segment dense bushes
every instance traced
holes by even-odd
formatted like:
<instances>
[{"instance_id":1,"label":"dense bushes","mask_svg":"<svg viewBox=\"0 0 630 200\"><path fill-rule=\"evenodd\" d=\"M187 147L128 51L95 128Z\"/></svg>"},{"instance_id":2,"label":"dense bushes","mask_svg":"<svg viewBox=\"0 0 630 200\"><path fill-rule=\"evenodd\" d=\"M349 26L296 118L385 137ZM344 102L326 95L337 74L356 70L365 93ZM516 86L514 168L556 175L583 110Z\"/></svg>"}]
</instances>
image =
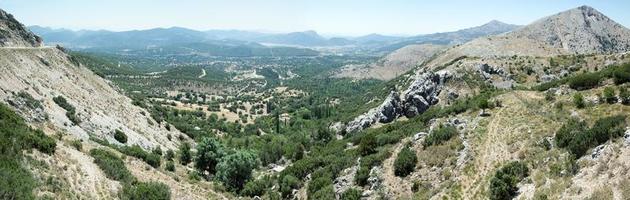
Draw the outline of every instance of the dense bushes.
<instances>
[{"instance_id":1,"label":"dense bushes","mask_svg":"<svg viewBox=\"0 0 630 200\"><path fill-rule=\"evenodd\" d=\"M175 171L175 166L173 161L167 161L165 165L165 170L173 172Z\"/></svg>"},{"instance_id":2,"label":"dense bushes","mask_svg":"<svg viewBox=\"0 0 630 200\"><path fill-rule=\"evenodd\" d=\"M119 151L124 154L138 158L142 160L151 166L155 168L159 167L160 165L161 160L161 156L157 154L147 152L139 146L135 145L130 147L128 146L123 146L118 148Z\"/></svg>"},{"instance_id":3,"label":"dense bushes","mask_svg":"<svg viewBox=\"0 0 630 200\"><path fill-rule=\"evenodd\" d=\"M394 163L394 174L397 176L404 177L414 171L417 161L417 157L414 151L408 146L405 146L399 153Z\"/></svg>"},{"instance_id":4,"label":"dense bushes","mask_svg":"<svg viewBox=\"0 0 630 200\"><path fill-rule=\"evenodd\" d=\"M192 156L190 151L191 147L189 143L185 142L181 142L183 143L179 146L178 152L179 156L179 160L182 165L186 165L192 161Z\"/></svg>"},{"instance_id":5,"label":"dense bushes","mask_svg":"<svg viewBox=\"0 0 630 200\"><path fill-rule=\"evenodd\" d=\"M626 116L618 115L617 116L605 117L598 120L595 123L590 129L587 129L585 123L572 119L562 126L556 133L555 139L558 147L566 149L577 158L582 156L591 148L604 143L611 139L623 136L624 132Z\"/></svg>"},{"instance_id":6,"label":"dense bushes","mask_svg":"<svg viewBox=\"0 0 630 200\"><path fill-rule=\"evenodd\" d=\"M601 78L599 74L593 73L586 73L575 76L569 80L569 86L573 89L580 90L589 89L598 86Z\"/></svg>"},{"instance_id":7,"label":"dense bushes","mask_svg":"<svg viewBox=\"0 0 630 200\"><path fill-rule=\"evenodd\" d=\"M226 154L224 147L219 141L214 138L206 137L201 140L196 146L197 152L195 156L195 166L199 171L203 173L207 172L214 175L216 166Z\"/></svg>"},{"instance_id":8,"label":"dense bushes","mask_svg":"<svg viewBox=\"0 0 630 200\"><path fill-rule=\"evenodd\" d=\"M526 165L522 162L514 161L507 164L497 171L494 176L490 179L489 198L493 200L503 200L512 199L513 196L515 196L518 190L517 185L522 179L528 176L529 170Z\"/></svg>"},{"instance_id":9,"label":"dense bushes","mask_svg":"<svg viewBox=\"0 0 630 200\"><path fill-rule=\"evenodd\" d=\"M146 183L142 182L134 185L129 184L125 184L122 190L119 194L120 199L125 200L167 200L171 198L170 188L166 185L162 183L156 182L148 182Z\"/></svg>"},{"instance_id":10,"label":"dense bushes","mask_svg":"<svg viewBox=\"0 0 630 200\"><path fill-rule=\"evenodd\" d=\"M299 188L300 184L300 180L297 178L291 175L286 175L285 177L284 175L280 181L280 191L282 195L282 196L286 197L286 196L290 195L293 190Z\"/></svg>"},{"instance_id":11,"label":"dense bushes","mask_svg":"<svg viewBox=\"0 0 630 200\"><path fill-rule=\"evenodd\" d=\"M241 195L246 196L252 197L257 196L263 196L267 188L268 188L272 187L273 183L273 181L270 176L264 176L261 178L256 180L252 180L246 183L241 191Z\"/></svg>"},{"instance_id":12,"label":"dense bushes","mask_svg":"<svg viewBox=\"0 0 630 200\"><path fill-rule=\"evenodd\" d=\"M122 143L126 143L127 141L127 137L125 133L120 130L116 129L114 132L114 137L118 142Z\"/></svg>"},{"instance_id":13,"label":"dense bushes","mask_svg":"<svg viewBox=\"0 0 630 200\"><path fill-rule=\"evenodd\" d=\"M3 103L0 103L0 178L0 199L34 199L33 190L36 186L36 182L29 170L22 164L23 156L22 151L32 148L35 148L44 153L49 154L53 154L55 150L56 145L53 139L47 136L40 130L34 130L27 125L24 120Z\"/></svg>"},{"instance_id":14,"label":"dense bushes","mask_svg":"<svg viewBox=\"0 0 630 200\"><path fill-rule=\"evenodd\" d=\"M434 145L438 145L443 143L449 140L453 137L457 135L458 133L455 127L451 125L440 125L437 129L432 131L429 135L427 135L423 143L424 148Z\"/></svg>"},{"instance_id":15,"label":"dense bushes","mask_svg":"<svg viewBox=\"0 0 630 200\"><path fill-rule=\"evenodd\" d=\"M361 155L364 156L371 154L376 152L377 145L376 136L375 138L374 134L365 134L361 139L359 145L358 150Z\"/></svg>"},{"instance_id":16,"label":"dense bushes","mask_svg":"<svg viewBox=\"0 0 630 200\"><path fill-rule=\"evenodd\" d=\"M73 106L69 103L67 101L63 96L56 96L58 97L54 97L53 100L55 103L61 107L66 110L66 115L70 121L74 123L74 124L78 124L81 122L79 118L76 115L76 110L74 106Z\"/></svg>"},{"instance_id":17,"label":"dense bushes","mask_svg":"<svg viewBox=\"0 0 630 200\"><path fill-rule=\"evenodd\" d=\"M222 182L225 186L234 191L238 191L241 190L245 182L251 178L252 172L258 165L257 159L254 153L247 151L238 151L228 155L221 159L220 163L216 167L217 171L216 175L216 179Z\"/></svg>"},{"instance_id":18,"label":"dense bushes","mask_svg":"<svg viewBox=\"0 0 630 200\"><path fill-rule=\"evenodd\" d=\"M94 159L94 161L105 174L109 178L113 180L122 181L120 182L130 183L134 181L135 179L131 173L126 167L122 159L113 153L109 151L102 149L90 149L90 154Z\"/></svg>"},{"instance_id":19,"label":"dense bushes","mask_svg":"<svg viewBox=\"0 0 630 200\"><path fill-rule=\"evenodd\" d=\"M570 87L577 90L581 90L588 89L598 86L601 81L606 78L612 78L617 85L625 83L630 81L630 63L628 63L618 66L609 66L600 71L594 72L588 72L570 77L568 77L548 82L539 85L533 88L534 89L540 91L544 91L550 89L548 88L556 87L562 84L568 83Z\"/></svg>"},{"instance_id":20,"label":"dense bushes","mask_svg":"<svg viewBox=\"0 0 630 200\"><path fill-rule=\"evenodd\" d=\"M360 190L353 188L351 188L347 190L342 194L340 199L343 200L360 200L362 195L362 193Z\"/></svg>"},{"instance_id":21,"label":"dense bushes","mask_svg":"<svg viewBox=\"0 0 630 200\"><path fill-rule=\"evenodd\" d=\"M329 174L324 174L322 175L315 175L319 177L315 177L309 184L307 190L307 192L309 199L335 199L334 195L334 191L328 191L333 189L331 188L327 188L333 184L332 180L332 176ZM332 198L326 194L324 193L328 193L332 194Z\"/></svg>"},{"instance_id":22,"label":"dense bushes","mask_svg":"<svg viewBox=\"0 0 630 200\"><path fill-rule=\"evenodd\" d=\"M630 63L629 63L624 64L624 65L616 67L612 70L612 76L614 80L615 84L622 84L628 82L630 82Z\"/></svg>"}]
</instances>

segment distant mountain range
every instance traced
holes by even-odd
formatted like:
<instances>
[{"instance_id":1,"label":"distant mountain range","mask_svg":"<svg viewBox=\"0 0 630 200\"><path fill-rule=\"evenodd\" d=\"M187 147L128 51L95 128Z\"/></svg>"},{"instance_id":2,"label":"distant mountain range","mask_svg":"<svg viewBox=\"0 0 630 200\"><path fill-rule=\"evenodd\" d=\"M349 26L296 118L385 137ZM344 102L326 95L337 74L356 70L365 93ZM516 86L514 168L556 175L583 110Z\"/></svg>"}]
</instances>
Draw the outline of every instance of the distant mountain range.
<instances>
[{"instance_id":1,"label":"distant mountain range","mask_svg":"<svg viewBox=\"0 0 630 200\"><path fill-rule=\"evenodd\" d=\"M38 26L29 26L30 30L44 38L45 42L49 44L60 44L72 48L143 48L155 46L195 43L211 43L215 44L224 43L228 45L233 44L237 41L270 45L305 47L357 46L368 46L379 51L392 51L410 44L422 44L426 43L441 44L458 44L466 42L478 37L508 32L520 26L507 24L495 20L484 25L452 32L439 33L409 37L402 37L373 34L357 37L338 37L326 38L314 31L310 31L276 34L237 30L218 30L200 31L178 27L116 32L103 30L95 31L88 30L74 31L66 29L54 29Z\"/></svg>"},{"instance_id":2,"label":"distant mountain range","mask_svg":"<svg viewBox=\"0 0 630 200\"><path fill-rule=\"evenodd\" d=\"M495 35L512 31L522 26L517 25L508 24L495 20L489 22L480 26L463 29L456 31L450 32L446 32L423 35L416 36L405 38L401 41L384 47L380 50L387 51L393 51L401 48L408 45L415 44L434 44L447 45L462 44L477 38L486 36Z\"/></svg>"}]
</instances>

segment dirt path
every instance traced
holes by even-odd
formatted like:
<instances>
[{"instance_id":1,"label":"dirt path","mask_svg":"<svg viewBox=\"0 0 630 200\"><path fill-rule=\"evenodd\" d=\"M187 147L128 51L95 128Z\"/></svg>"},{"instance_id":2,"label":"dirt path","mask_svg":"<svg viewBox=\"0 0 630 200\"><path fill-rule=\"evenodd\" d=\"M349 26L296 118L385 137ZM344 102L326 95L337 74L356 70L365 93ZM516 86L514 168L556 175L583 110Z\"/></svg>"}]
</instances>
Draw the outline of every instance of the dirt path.
<instances>
[{"instance_id":1,"label":"dirt path","mask_svg":"<svg viewBox=\"0 0 630 200\"><path fill-rule=\"evenodd\" d=\"M198 78L202 78L206 76L207 75L205 69L202 69L202 73L199 77L198 75Z\"/></svg>"},{"instance_id":2,"label":"dirt path","mask_svg":"<svg viewBox=\"0 0 630 200\"><path fill-rule=\"evenodd\" d=\"M463 199L475 199L485 190L487 177L501 164L505 161L515 159L519 150L523 148L524 141L531 137L532 127L542 123L541 119L531 115L531 112L537 112L535 107L528 106L523 98L530 99L535 99L539 97L532 92L522 92L518 91L498 97L502 102L503 106L490 111L491 116L485 118L488 122L485 131L480 129L480 138L472 144L472 152L475 158L471 163L475 169L474 173L466 175L462 175L460 179L463 187Z\"/></svg>"},{"instance_id":3,"label":"dirt path","mask_svg":"<svg viewBox=\"0 0 630 200\"><path fill-rule=\"evenodd\" d=\"M410 182L399 177L394 174L394 163L396 158L398 154L403 148L405 144L410 141L410 138L405 138L394 147L392 152L391 157L384 160L383 165L382 177L380 177L382 181L382 186L384 187L385 191L388 196L393 197L397 199L411 199L413 192L411 191Z\"/></svg>"}]
</instances>

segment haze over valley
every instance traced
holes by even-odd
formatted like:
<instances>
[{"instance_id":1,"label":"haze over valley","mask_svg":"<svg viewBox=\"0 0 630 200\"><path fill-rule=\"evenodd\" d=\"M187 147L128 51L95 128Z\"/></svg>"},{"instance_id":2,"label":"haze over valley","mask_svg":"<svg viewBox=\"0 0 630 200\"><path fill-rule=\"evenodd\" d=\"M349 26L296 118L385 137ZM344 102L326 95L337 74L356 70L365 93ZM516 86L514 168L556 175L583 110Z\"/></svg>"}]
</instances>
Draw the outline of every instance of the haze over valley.
<instances>
[{"instance_id":1,"label":"haze over valley","mask_svg":"<svg viewBox=\"0 0 630 200\"><path fill-rule=\"evenodd\" d=\"M67 0L57 2L9 1L0 4L0 199L347 199L630 199L630 105L630 34L628 13L618 11L629 4L621 1L593 2L496 2L462 3L362 2L358 4L319 2L228 3L224 2L144 3L146 9L130 15L127 7L141 2L82 2ZM290 25L298 28L321 27L323 32L313 29L270 31L252 31L267 25L267 30ZM121 7L109 16L101 15L98 8ZM91 19L96 26L108 22L119 25L96 28L84 26ZM153 24L166 25L178 18L182 25L144 28ZM260 10L269 6L278 9L272 14ZM356 10L356 15L342 14L341 9ZM168 7L170 13L151 15ZM194 13L201 8L217 12ZM64 12L64 7L85 9ZM384 23L368 13L380 14ZM392 19L405 20L407 28ZM457 13L463 5L472 9ZM536 9L527 13L516 8ZM460 27L473 21L479 24ZM181 22L193 13L197 16Z\"/></svg>"}]
</instances>

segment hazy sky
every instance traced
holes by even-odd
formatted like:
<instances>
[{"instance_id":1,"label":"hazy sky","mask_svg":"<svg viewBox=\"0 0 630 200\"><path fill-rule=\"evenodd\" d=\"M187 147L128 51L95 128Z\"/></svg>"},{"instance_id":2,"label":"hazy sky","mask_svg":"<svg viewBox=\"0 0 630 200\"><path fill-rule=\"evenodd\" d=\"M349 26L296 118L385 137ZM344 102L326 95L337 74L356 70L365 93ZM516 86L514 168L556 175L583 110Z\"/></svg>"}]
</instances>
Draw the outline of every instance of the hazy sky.
<instances>
[{"instance_id":1,"label":"hazy sky","mask_svg":"<svg viewBox=\"0 0 630 200\"><path fill-rule=\"evenodd\" d=\"M0 8L12 13L25 25L39 25L58 28L124 30L179 26L198 30L215 29L233 29L284 32L314 30L324 34L357 35L372 33L413 35L418 34L449 31L480 25L494 19L513 24L527 24L539 18L582 5L592 6L626 27L630 27L630 0L607 1L603 0L583 1L553 0L520 1L512 0L490 0L486 1L474 0L446 1L375 0L192 0L0 0Z\"/></svg>"}]
</instances>

